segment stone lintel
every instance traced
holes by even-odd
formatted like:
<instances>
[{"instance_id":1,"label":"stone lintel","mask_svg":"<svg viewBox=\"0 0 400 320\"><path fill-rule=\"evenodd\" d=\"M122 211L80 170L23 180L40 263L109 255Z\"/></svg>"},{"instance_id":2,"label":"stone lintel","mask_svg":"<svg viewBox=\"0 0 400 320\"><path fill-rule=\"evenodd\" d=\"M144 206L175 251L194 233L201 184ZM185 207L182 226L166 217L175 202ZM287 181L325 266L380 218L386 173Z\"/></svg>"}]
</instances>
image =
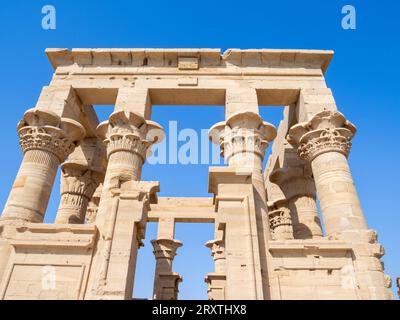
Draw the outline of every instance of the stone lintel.
<instances>
[{"instance_id":1,"label":"stone lintel","mask_svg":"<svg viewBox=\"0 0 400 320\"><path fill-rule=\"evenodd\" d=\"M176 222L208 223L213 223L215 219L214 205L212 197L159 197L157 203L150 205L150 210L148 213L149 222L157 222L161 219L172 219Z\"/></svg>"},{"instance_id":2,"label":"stone lintel","mask_svg":"<svg viewBox=\"0 0 400 320\"><path fill-rule=\"evenodd\" d=\"M250 68L253 67L276 67L291 68L295 67L304 68L319 68L324 73L327 69L334 53L332 50L254 49L243 50L239 49L228 49L222 55L220 49L142 49L138 48L124 49L78 49L49 48L45 50L48 58L54 69L63 66L79 65L80 66L115 66L120 68L133 67L163 67L166 69L170 68L196 71L198 67L221 67L225 68L230 66ZM183 60L187 64L181 64ZM190 61L189 65L186 61Z\"/></svg>"}]
</instances>

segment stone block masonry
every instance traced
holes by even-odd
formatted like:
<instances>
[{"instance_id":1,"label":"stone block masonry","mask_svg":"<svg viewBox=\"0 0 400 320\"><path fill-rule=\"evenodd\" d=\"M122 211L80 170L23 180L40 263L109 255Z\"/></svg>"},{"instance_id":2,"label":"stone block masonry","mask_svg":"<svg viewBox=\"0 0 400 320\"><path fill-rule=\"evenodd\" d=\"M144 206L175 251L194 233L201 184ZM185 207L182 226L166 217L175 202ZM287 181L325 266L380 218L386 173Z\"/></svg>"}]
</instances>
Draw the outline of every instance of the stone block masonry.
<instances>
[{"instance_id":1,"label":"stone block masonry","mask_svg":"<svg viewBox=\"0 0 400 320\"><path fill-rule=\"evenodd\" d=\"M155 267L153 300L174 300L179 298L179 284L185 279L175 271L173 262L183 243L175 238L175 225L182 222L214 224L214 238L206 242L215 266L205 277L209 300L352 299L394 299L390 290L391 279L385 275L382 260L384 250L377 240L377 233L368 228L351 173L348 160L356 128L338 109L331 90L327 87L324 76L333 55L333 51L311 50L250 50L230 49L223 53L218 49L47 49L46 53L54 69L52 80L42 91L34 108L26 111L18 125L18 130L23 158L0 219L0 299L133 299L137 254L145 238L147 222L158 222L158 237L152 240ZM157 197L160 187L159 181L143 181L141 173L152 147L164 139L163 127L151 120L152 105L225 105L225 119L209 128L210 141L218 145L227 166L209 168L208 187L210 197L198 198ZM58 166L62 169L60 201L55 223L42 224ZM259 115L259 106L286 106L280 126L276 128ZM93 105L114 105L115 109L107 121L99 123ZM269 143L273 147L265 168L262 164Z\"/></svg>"}]
</instances>

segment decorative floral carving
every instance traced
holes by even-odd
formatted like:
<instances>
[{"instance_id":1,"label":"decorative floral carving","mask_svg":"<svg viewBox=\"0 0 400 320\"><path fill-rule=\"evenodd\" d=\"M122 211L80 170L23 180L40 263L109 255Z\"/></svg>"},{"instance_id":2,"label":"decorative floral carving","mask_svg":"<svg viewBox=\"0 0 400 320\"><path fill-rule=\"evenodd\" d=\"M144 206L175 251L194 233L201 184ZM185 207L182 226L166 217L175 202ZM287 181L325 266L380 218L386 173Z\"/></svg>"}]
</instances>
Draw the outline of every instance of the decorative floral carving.
<instances>
[{"instance_id":1,"label":"decorative floral carving","mask_svg":"<svg viewBox=\"0 0 400 320\"><path fill-rule=\"evenodd\" d=\"M154 250L153 252L155 256L156 259L168 259L173 260L176 254L176 250L183 245L182 244L181 242L177 240L167 239L158 239L156 240L152 240L151 242L153 246Z\"/></svg>"},{"instance_id":2,"label":"decorative floral carving","mask_svg":"<svg viewBox=\"0 0 400 320\"><path fill-rule=\"evenodd\" d=\"M120 134L122 133L114 133L109 135L109 137L104 141L107 147L107 157L109 158L112 153L119 151L125 151L134 153L141 157L142 160L145 161L147 152L152 144L149 140L142 139L134 134L130 133Z\"/></svg>"},{"instance_id":3,"label":"decorative floral carving","mask_svg":"<svg viewBox=\"0 0 400 320\"><path fill-rule=\"evenodd\" d=\"M56 219L56 223L84 223L85 217L87 210L88 204L98 186L101 174L99 173L83 167L75 166L72 164L68 164L63 166L63 171L61 181L61 199Z\"/></svg>"},{"instance_id":4,"label":"decorative floral carving","mask_svg":"<svg viewBox=\"0 0 400 320\"><path fill-rule=\"evenodd\" d=\"M221 239L217 240L211 240L206 243L206 246L211 249L211 254L214 259L214 261L221 259L225 259L225 241Z\"/></svg>"},{"instance_id":5,"label":"decorative floral carving","mask_svg":"<svg viewBox=\"0 0 400 320\"><path fill-rule=\"evenodd\" d=\"M229 164L231 159L235 156L235 163L242 165L256 159L257 158L256 162L261 163L262 161L269 142L273 140L276 136L276 128L271 124L263 121L261 117L257 113L251 112L242 112L233 115L223 122L220 122L214 125L209 131L209 137L212 142L220 145L221 154ZM237 155L241 155L242 159L238 161Z\"/></svg>"},{"instance_id":6,"label":"decorative floral carving","mask_svg":"<svg viewBox=\"0 0 400 320\"><path fill-rule=\"evenodd\" d=\"M17 128L20 139L20 143L23 153L24 153L30 150L43 150L51 153L57 156L61 163L63 162L69 154L73 151L75 147L85 135L85 128L78 122L69 118L63 118L49 111L37 109L29 109L24 115L22 120L18 124Z\"/></svg>"},{"instance_id":7,"label":"decorative floral carving","mask_svg":"<svg viewBox=\"0 0 400 320\"><path fill-rule=\"evenodd\" d=\"M328 129L316 130L312 131L306 134L301 138L300 143L298 150L298 154L301 159L311 161L320 154L332 151L338 152L343 154L347 157L350 151L351 147L351 139L352 135L350 131L346 129L342 128L326 128Z\"/></svg>"},{"instance_id":8,"label":"decorative floral carving","mask_svg":"<svg viewBox=\"0 0 400 320\"><path fill-rule=\"evenodd\" d=\"M292 222L290 214L290 209L282 207L278 209L270 211L268 214L269 217L270 229L273 239L276 240L293 239L293 233Z\"/></svg>"},{"instance_id":9,"label":"decorative floral carving","mask_svg":"<svg viewBox=\"0 0 400 320\"><path fill-rule=\"evenodd\" d=\"M61 195L63 196L67 194L74 195L80 195L84 197L89 201L91 198L99 183L94 177L94 173L90 170L77 170L77 172L70 170L65 170L62 176L61 189ZM63 199L64 202L64 196Z\"/></svg>"},{"instance_id":10,"label":"decorative floral carving","mask_svg":"<svg viewBox=\"0 0 400 320\"><path fill-rule=\"evenodd\" d=\"M24 126L18 130L20 141L21 148L24 153L30 150L44 150L52 153L56 155L62 163L66 158L74 149L76 145L74 142L67 138L62 130L56 127L48 126Z\"/></svg>"},{"instance_id":11,"label":"decorative floral carving","mask_svg":"<svg viewBox=\"0 0 400 320\"><path fill-rule=\"evenodd\" d=\"M348 156L351 146L351 140L356 132L356 128L352 123L345 119L344 115L336 111L323 111L316 114L310 121L294 125L289 131L288 141L298 146L298 154L301 159L311 161L321 154L328 152L338 152Z\"/></svg>"},{"instance_id":12,"label":"decorative floral carving","mask_svg":"<svg viewBox=\"0 0 400 320\"><path fill-rule=\"evenodd\" d=\"M246 130L238 128L234 128L221 135L220 141L221 155L225 157L228 162L233 155L247 153L252 153L257 156L263 159L266 150L268 146L268 141L264 139L261 134L253 130Z\"/></svg>"},{"instance_id":13,"label":"decorative floral carving","mask_svg":"<svg viewBox=\"0 0 400 320\"><path fill-rule=\"evenodd\" d=\"M130 112L118 111L120 112L113 113L109 118L109 120L102 123L98 126L97 131L102 138L104 138L104 142L107 147L107 153L108 159L112 153L120 151L130 152L138 155L144 162L147 152L151 146L153 144L160 141L164 138L164 132L162 127L153 121L146 120L140 115Z\"/></svg>"}]
</instances>

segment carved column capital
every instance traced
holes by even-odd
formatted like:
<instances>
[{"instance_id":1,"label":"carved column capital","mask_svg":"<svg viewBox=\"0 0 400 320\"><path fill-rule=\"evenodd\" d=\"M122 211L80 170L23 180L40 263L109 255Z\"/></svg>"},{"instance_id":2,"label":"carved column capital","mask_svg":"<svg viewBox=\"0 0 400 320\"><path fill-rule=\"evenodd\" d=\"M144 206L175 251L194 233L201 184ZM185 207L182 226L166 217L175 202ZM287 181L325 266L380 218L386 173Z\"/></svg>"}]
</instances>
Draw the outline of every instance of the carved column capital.
<instances>
[{"instance_id":1,"label":"carved column capital","mask_svg":"<svg viewBox=\"0 0 400 320\"><path fill-rule=\"evenodd\" d=\"M88 204L92 197L98 185L104 181L106 162L105 150L101 140L96 137L84 138L80 144L62 165L61 188L61 199L56 219L56 223L83 223L87 214L87 210Z\"/></svg>"},{"instance_id":2,"label":"carved column capital","mask_svg":"<svg viewBox=\"0 0 400 320\"><path fill-rule=\"evenodd\" d=\"M182 246L182 242L177 240L169 239L156 239L151 241L154 249L153 253L154 253L156 259L166 259L173 260L176 254L177 249Z\"/></svg>"},{"instance_id":3,"label":"carved column capital","mask_svg":"<svg viewBox=\"0 0 400 320\"><path fill-rule=\"evenodd\" d=\"M229 164L238 165L249 164L255 162L262 163L269 142L273 140L276 136L276 130L274 126L268 122L264 122L258 114L251 112L245 112L232 115L226 121L215 124L209 131L209 137L212 142L220 145L221 154Z\"/></svg>"},{"instance_id":4,"label":"carved column capital","mask_svg":"<svg viewBox=\"0 0 400 320\"><path fill-rule=\"evenodd\" d=\"M341 153L347 156L351 148L351 140L356 132L356 128L351 122L347 121L341 112L324 111L315 115L310 121L298 124L292 127L289 132L289 141L298 145L298 154L300 158L311 162L313 160L319 155L328 152L336 152Z\"/></svg>"},{"instance_id":5,"label":"carved column capital","mask_svg":"<svg viewBox=\"0 0 400 320\"><path fill-rule=\"evenodd\" d=\"M90 200L94 192L99 184L104 178L104 174L99 172L93 171L89 169L84 167L74 166L69 165L67 166L62 166L61 190L61 195L67 194L73 194L80 195Z\"/></svg>"},{"instance_id":6,"label":"carved column capital","mask_svg":"<svg viewBox=\"0 0 400 320\"><path fill-rule=\"evenodd\" d=\"M211 254L214 260L215 261L221 259L225 259L225 242L223 239L220 239L216 240L210 240L206 242L205 246L211 249Z\"/></svg>"},{"instance_id":7,"label":"carved column capital","mask_svg":"<svg viewBox=\"0 0 400 320\"><path fill-rule=\"evenodd\" d=\"M104 140L104 142L107 148L107 155L108 159L113 153L120 151L124 151L138 155L144 163L147 152L152 144L159 142L164 138L164 132L162 127L158 124L150 120L146 120L140 115L130 112L118 111L111 114L108 121L104 121L98 126L97 131Z\"/></svg>"},{"instance_id":8,"label":"carved column capital","mask_svg":"<svg viewBox=\"0 0 400 320\"><path fill-rule=\"evenodd\" d=\"M61 199L55 223L59 224L68 223L84 223L88 204L94 193L97 187L104 177L103 173L91 170L84 166L70 163L64 163L62 167L61 188L60 187Z\"/></svg>"},{"instance_id":9,"label":"carved column capital","mask_svg":"<svg viewBox=\"0 0 400 320\"><path fill-rule=\"evenodd\" d=\"M214 262L215 272L219 274L225 274L226 270L226 265L225 244L225 240L221 239L217 239L215 240L211 240L206 242L205 246L211 249L211 254L214 260Z\"/></svg>"},{"instance_id":10,"label":"carved column capital","mask_svg":"<svg viewBox=\"0 0 400 320\"><path fill-rule=\"evenodd\" d=\"M78 122L68 118L61 118L49 111L45 111L37 109L29 109L24 115L23 119L19 122L17 127L21 148L24 154L30 150L42 150L56 155L60 162L63 162L70 153L72 153L78 143L85 136L85 131L82 125Z\"/></svg>"},{"instance_id":11,"label":"carved column capital","mask_svg":"<svg viewBox=\"0 0 400 320\"><path fill-rule=\"evenodd\" d=\"M271 233L274 240L284 240L293 239L293 230L292 221L290 213L290 209L288 207L286 199L282 199L275 201L268 206L269 210L268 214Z\"/></svg>"}]
</instances>

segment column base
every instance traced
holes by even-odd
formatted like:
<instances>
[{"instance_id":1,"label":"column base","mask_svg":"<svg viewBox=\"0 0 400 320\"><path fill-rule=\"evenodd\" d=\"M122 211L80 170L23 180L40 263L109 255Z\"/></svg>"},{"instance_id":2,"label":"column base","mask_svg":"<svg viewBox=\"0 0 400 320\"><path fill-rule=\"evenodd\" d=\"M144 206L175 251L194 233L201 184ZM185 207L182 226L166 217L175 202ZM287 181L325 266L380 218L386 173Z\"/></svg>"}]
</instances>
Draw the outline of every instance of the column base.
<instances>
[{"instance_id":1,"label":"column base","mask_svg":"<svg viewBox=\"0 0 400 320\"><path fill-rule=\"evenodd\" d=\"M179 283L183 281L183 279L179 274L174 272L169 272L171 273L162 273L158 274L158 282L159 282L157 291L154 295L153 299L156 300L177 300L179 291L178 287Z\"/></svg>"},{"instance_id":2,"label":"column base","mask_svg":"<svg viewBox=\"0 0 400 320\"><path fill-rule=\"evenodd\" d=\"M224 300L226 299L225 294L226 280L226 276L225 274L213 273L208 273L204 280L208 285L208 300Z\"/></svg>"}]
</instances>

